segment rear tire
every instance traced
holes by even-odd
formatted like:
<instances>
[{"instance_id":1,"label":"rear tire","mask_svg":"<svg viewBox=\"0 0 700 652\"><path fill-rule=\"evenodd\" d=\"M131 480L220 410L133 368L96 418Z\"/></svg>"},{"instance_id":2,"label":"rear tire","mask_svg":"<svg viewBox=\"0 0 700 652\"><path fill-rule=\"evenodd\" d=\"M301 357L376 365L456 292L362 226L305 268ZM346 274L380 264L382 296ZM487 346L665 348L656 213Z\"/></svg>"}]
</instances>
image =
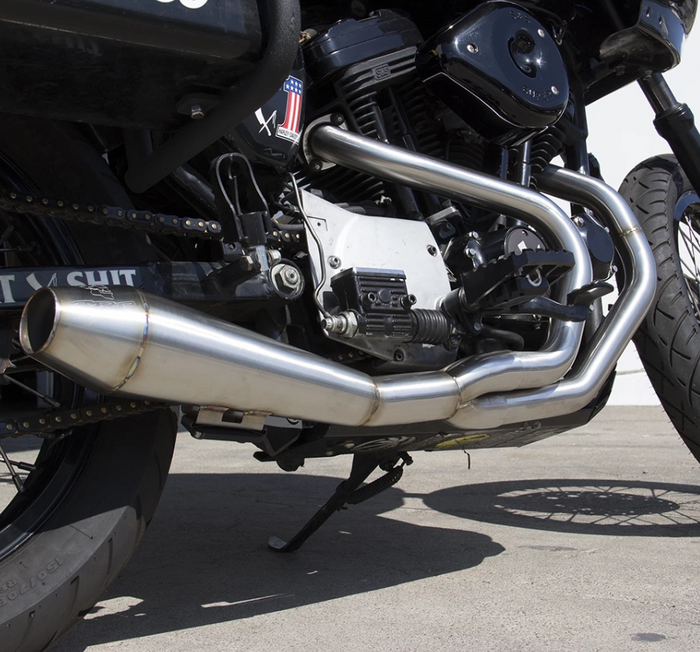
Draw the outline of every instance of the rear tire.
<instances>
[{"instance_id":1,"label":"rear tire","mask_svg":"<svg viewBox=\"0 0 700 652\"><path fill-rule=\"evenodd\" d=\"M657 267L657 289L653 306L634 338L635 345L652 384L668 416L693 455L700 461L700 318L698 308L700 301L696 285L691 294L687 270L681 262L678 243L680 223L679 219L685 219L685 208L697 199L692 187L676 160L671 156L661 156L646 160L631 171L623 182L619 191L631 205L652 247Z\"/></svg>"},{"instance_id":2,"label":"rear tire","mask_svg":"<svg viewBox=\"0 0 700 652\"><path fill-rule=\"evenodd\" d=\"M153 516L169 470L178 423L172 411L166 409L80 429L68 438L78 443L79 455L68 456L68 463L76 466L63 498L41 525L15 550L0 559L0 652L37 652L50 646L92 607L128 561ZM21 170L22 181L51 196L82 201L96 201L128 207L128 197L100 156L72 126L16 116L2 116L0 122L0 155ZM133 264L155 259L155 253L144 234L73 223L62 230L68 245L62 247L64 261L51 261L60 264Z\"/></svg>"}]
</instances>

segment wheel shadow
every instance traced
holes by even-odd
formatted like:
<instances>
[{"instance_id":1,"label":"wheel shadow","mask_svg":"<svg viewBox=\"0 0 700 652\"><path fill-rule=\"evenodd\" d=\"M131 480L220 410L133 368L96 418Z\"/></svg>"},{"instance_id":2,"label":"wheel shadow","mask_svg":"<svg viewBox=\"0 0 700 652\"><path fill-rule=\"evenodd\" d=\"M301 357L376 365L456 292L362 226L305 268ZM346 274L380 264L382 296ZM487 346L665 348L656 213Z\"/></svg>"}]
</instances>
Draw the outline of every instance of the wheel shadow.
<instances>
[{"instance_id":1,"label":"wheel shadow","mask_svg":"<svg viewBox=\"0 0 700 652\"><path fill-rule=\"evenodd\" d=\"M53 648L57 652L80 652L92 646L242 619L367 592L473 567L505 550L488 536L470 531L421 526L384 518L380 514L402 506L404 493L395 487L368 501L337 514L296 554L282 554L269 551L265 543L271 534L289 539L334 490L340 480L326 477L279 474L172 474L154 522L132 561L95 610Z\"/></svg>"},{"instance_id":2,"label":"wheel shadow","mask_svg":"<svg viewBox=\"0 0 700 652\"><path fill-rule=\"evenodd\" d=\"M573 479L512 481L459 486L420 496L392 488L373 499L335 515L298 553L287 555L268 551L265 543L271 534L289 539L335 489L339 479L295 474L172 474L152 528L127 568L96 609L51 650L58 652L81 652L92 646L243 619L381 589L478 566L486 558L500 554L505 549L486 535L467 530L420 526L382 517L384 513L402 506L405 497L421 499L428 508L460 518L507 526L569 533L620 536L700 537L700 490L699 486L635 481Z\"/></svg>"},{"instance_id":3,"label":"wheel shadow","mask_svg":"<svg viewBox=\"0 0 700 652\"><path fill-rule=\"evenodd\" d=\"M487 483L448 488L423 497L425 504L436 511L467 519L508 526L568 533L619 536L671 537L696 537L700 535L700 487L693 485L618 480L548 479Z\"/></svg>"}]
</instances>

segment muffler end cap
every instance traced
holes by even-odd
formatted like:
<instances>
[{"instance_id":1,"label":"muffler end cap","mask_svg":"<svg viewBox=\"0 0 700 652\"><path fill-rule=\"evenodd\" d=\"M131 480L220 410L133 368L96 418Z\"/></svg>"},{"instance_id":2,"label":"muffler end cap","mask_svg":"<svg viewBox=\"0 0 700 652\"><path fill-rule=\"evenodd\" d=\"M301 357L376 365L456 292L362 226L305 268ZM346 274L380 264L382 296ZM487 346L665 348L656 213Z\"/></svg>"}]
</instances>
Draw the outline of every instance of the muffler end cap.
<instances>
[{"instance_id":1,"label":"muffler end cap","mask_svg":"<svg viewBox=\"0 0 700 652\"><path fill-rule=\"evenodd\" d=\"M25 306L21 318L19 332L19 337L22 348L27 355L33 355L40 354L49 347L54 337L59 319L60 305L58 298L51 289L44 288L34 293Z\"/></svg>"}]
</instances>

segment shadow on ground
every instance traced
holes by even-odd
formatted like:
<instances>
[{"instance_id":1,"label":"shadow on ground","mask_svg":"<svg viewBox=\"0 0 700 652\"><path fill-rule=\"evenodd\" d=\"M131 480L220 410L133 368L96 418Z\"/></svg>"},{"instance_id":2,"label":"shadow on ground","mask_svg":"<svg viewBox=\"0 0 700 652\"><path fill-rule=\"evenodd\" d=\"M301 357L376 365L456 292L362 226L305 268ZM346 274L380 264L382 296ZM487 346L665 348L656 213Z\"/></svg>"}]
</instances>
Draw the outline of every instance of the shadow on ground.
<instances>
[{"instance_id":1,"label":"shadow on ground","mask_svg":"<svg viewBox=\"0 0 700 652\"><path fill-rule=\"evenodd\" d=\"M325 477L281 474L203 475L173 474L151 529L130 564L94 612L52 649L58 652L79 652L85 647L251 617L371 591L476 566L486 558L499 554L505 549L481 533L415 525L380 517L381 513L401 506L404 493L394 487L372 500L339 513L297 553L286 555L269 551L265 543L271 534L288 539L336 488L339 479Z\"/></svg>"},{"instance_id":2,"label":"shadow on ground","mask_svg":"<svg viewBox=\"0 0 700 652\"><path fill-rule=\"evenodd\" d=\"M407 494L394 487L372 500L336 515L297 554L287 555L267 551L265 543L271 534L288 539L335 489L338 479L304 475L263 474L201 475L173 474L151 530L129 566L95 611L54 648L58 652L81 652L90 646L248 618L375 590L475 567L488 557L500 554L505 549L486 535L462 529L449 529L405 523L380 516L401 506ZM422 499L428 508L457 517L502 525L583 534L689 537L700 535L700 490L698 486L636 482L576 480L531 480L467 485L410 497Z\"/></svg>"},{"instance_id":3,"label":"shadow on ground","mask_svg":"<svg viewBox=\"0 0 700 652\"><path fill-rule=\"evenodd\" d=\"M435 510L462 518L516 527L569 533L620 536L695 537L700 536L700 486L617 480L548 479L487 483L461 486L438 491L423 497L425 504Z\"/></svg>"}]
</instances>

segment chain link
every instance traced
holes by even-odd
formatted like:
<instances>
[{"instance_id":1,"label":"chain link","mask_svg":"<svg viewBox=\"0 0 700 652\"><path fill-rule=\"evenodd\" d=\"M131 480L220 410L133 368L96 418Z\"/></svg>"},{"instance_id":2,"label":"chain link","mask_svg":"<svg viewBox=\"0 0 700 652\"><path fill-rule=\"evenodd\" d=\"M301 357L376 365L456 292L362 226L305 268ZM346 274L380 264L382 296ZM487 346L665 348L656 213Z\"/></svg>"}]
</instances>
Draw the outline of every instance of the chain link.
<instances>
[{"instance_id":1,"label":"chain link","mask_svg":"<svg viewBox=\"0 0 700 652\"><path fill-rule=\"evenodd\" d=\"M162 404L151 401L134 399L102 403L76 409L53 410L17 419L6 419L0 421L0 439L14 438L29 435L35 435L49 439L55 431L97 423L103 421L131 416L166 407Z\"/></svg>"},{"instance_id":2,"label":"chain link","mask_svg":"<svg viewBox=\"0 0 700 652\"><path fill-rule=\"evenodd\" d=\"M86 204L13 192L0 193L0 209L36 217L46 217L130 229L136 229L191 238L222 240L222 228L220 222L198 218L184 217L91 203ZM0 440L28 435L34 435L51 439L54 432L114 419L132 416L164 407L163 404L145 400L122 400L93 405L77 409L58 409L15 419L0 420Z\"/></svg>"},{"instance_id":3,"label":"chain link","mask_svg":"<svg viewBox=\"0 0 700 652\"><path fill-rule=\"evenodd\" d=\"M71 221L85 222L122 228L144 230L155 233L169 234L186 237L214 240L220 240L222 236L222 228L219 222L197 218L176 216L91 203L83 204L13 192L6 192L0 196L0 209L30 215L34 217L48 217Z\"/></svg>"}]
</instances>

